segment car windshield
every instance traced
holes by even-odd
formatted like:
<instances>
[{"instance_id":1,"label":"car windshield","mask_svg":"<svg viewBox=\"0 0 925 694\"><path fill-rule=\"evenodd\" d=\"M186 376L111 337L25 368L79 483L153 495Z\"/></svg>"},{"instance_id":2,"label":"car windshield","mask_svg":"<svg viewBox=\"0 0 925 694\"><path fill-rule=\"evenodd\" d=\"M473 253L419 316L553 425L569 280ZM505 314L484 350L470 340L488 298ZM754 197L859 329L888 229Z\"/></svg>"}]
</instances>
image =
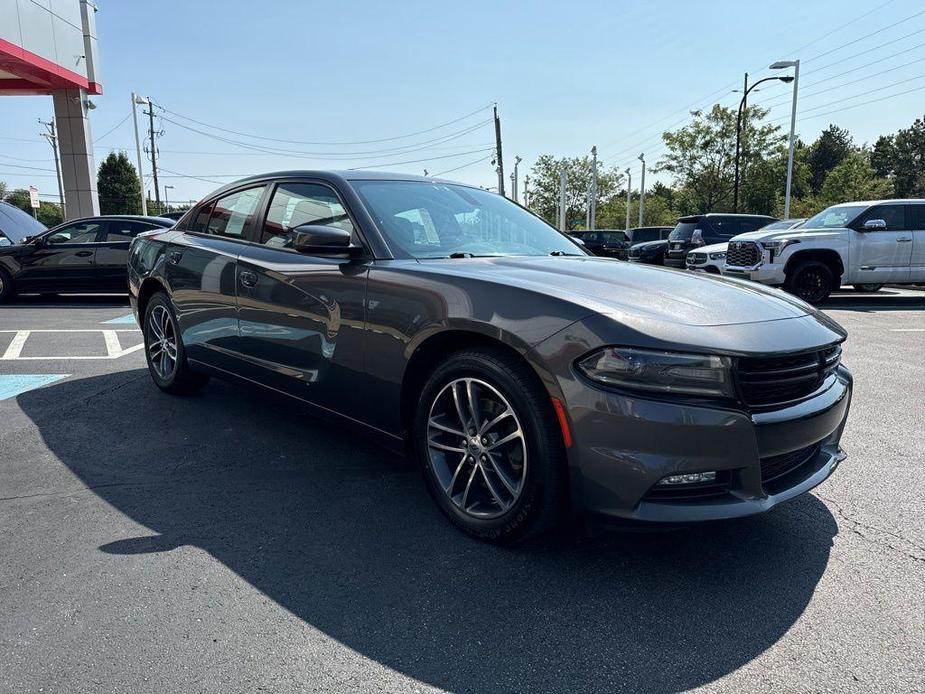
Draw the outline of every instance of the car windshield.
<instances>
[{"instance_id":1,"label":"car windshield","mask_svg":"<svg viewBox=\"0 0 925 694\"><path fill-rule=\"evenodd\" d=\"M793 228L798 224L799 220L789 219L791 220L784 220L771 223L761 228L761 231L787 230Z\"/></svg>"},{"instance_id":2,"label":"car windshield","mask_svg":"<svg viewBox=\"0 0 925 694\"><path fill-rule=\"evenodd\" d=\"M837 206L828 208L810 218L799 227L803 229L824 228L841 228L846 226L852 222L856 217L868 208L868 206L860 205L855 206Z\"/></svg>"},{"instance_id":3,"label":"car windshield","mask_svg":"<svg viewBox=\"0 0 925 694\"><path fill-rule=\"evenodd\" d=\"M454 257L574 255L589 255L580 245L530 213L501 196L481 190L458 185L415 181L355 181L353 186L377 222L392 249L417 259Z\"/></svg>"},{"instance_id":4,"label":"car windshield","mask_svg":"<svg viewBox=\"0 0 925 694\"><path fill-rule=\"evenodd\" d=\"M691 240L694 230L698 228L700 220L699 219L694 221L680 221L667 238L671 241L682 241Z\"/></svg>"}]
</instances>

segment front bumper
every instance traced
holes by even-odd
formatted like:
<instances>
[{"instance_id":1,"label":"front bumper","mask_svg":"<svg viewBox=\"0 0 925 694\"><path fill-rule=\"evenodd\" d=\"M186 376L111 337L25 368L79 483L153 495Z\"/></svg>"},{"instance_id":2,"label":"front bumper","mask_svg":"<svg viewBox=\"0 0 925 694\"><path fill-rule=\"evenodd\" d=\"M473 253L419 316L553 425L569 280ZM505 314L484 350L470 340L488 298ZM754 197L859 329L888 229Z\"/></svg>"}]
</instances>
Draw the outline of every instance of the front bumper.
<instances>
[{"instance_id":1,"label":"front bumper","mask_svg":"<svg viewBox=\"0 0 925 694\"><path fill-rule=\"evenodd\" d=\"M684 268L686 261L686 252L682 255L678 256L674 256L670 254L666 254L664 262L665 266L669 267L680 268Z\"/></svg>"},{"instance_id":2,"label":"front bumper","mask_svg":"<svg viewBox=\"0 0 925 694\"><path fill-rule=\"evenodd\" d=\"M815 396L784 409L759 413L688 403L651 400L588 385L567 394L575 444L570 454L572 490L575 504L588 515L618 519L671 523L725 519L757 514L807 491L824 481L846 456L839 443L851 400L852 377L843 366ZM652 491L665 476L715 470L727 483L721 493L700 498L666 500ZM798 451L807 451L806 458L782 477L763 479L771 461Z\"/></svg>"},{"instance_id":3,"label":"front bumper","mask_svg":"<svg viewBox=\"0 0 925 694\"><path fill-rule=\"evenodd\" d=\"M729 276L753 281L769 285L778 285L783 284L785 277L783 270L783 266L763 262L750 267L723 265L722 274Z\"/></svg>"}]
</instances>

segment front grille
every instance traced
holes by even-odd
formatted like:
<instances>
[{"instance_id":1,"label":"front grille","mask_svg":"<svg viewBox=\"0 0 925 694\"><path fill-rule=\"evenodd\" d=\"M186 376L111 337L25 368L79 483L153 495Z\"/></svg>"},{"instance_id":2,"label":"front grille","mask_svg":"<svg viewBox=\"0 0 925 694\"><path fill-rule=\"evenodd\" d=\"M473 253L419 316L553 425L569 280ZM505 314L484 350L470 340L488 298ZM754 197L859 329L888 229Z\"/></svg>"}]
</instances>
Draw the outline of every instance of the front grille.
<instances>
[{"instance_id":1,"label":"front grille","mask_svg":"<svg viewBox=\"0 0 925 694\"><path fill-rule=\"evenodd\" d=\"M690 253L687 257L688 264L698 264L707 262L707 257L705 253Z\"/></svg>"},{"instance_id":2,"label":"front grille","mask_svg":"<svg viewBox=\"0 0 925 694\"><path fill-rule=\"evenodd\" d=\"M786 404L808 396L821 386L825 380L835 372L840 361L841 348L838 344L821 350L796 354L740 358L737 364L737 376L741 393L745 404L754 408L769 408Z\"/></svg>"},{"instance_id":3,"label":"front grille","mask_svg":"<svg viewBox=\"0 0 925 694\"><path fill-rule=\"evenodd\" d=\"M792 479L788 482L785 478L815 459L820 449L819 443L784 454L762 458L760 460L762 485L767 493L776 493L782 489L791 486L795 483Z\"/></svg>"},{"instance_id":4,"label":"front grille","mask_svg":"<svg viewBox=\"0 0 925 694\"><path fill-rule=\"evenodd\" d=\"M631 248L628 252L628 256L631 257L639 257L642 255L642 251L639 249L635 248Z\"/></svg>"},{"instance_id":5,"label":"front grille","mask_svg":"<svg viewBox=\"0 0 925 694\"><path fill-rule=\"evenodd\" d=\"M749 241L742 241L728 243L727 253L725 261L727 265L739 267L750 267L755 265L760 261L761 254L756 243Z\"/></svg>"}]
</instances>

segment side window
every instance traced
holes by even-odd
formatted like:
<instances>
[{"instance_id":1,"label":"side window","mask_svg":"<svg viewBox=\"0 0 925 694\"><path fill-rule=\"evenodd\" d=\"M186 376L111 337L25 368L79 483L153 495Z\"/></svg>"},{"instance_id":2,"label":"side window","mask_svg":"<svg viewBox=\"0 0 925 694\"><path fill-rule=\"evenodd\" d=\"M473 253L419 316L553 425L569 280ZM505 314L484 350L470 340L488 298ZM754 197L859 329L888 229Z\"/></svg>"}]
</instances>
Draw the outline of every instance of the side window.
<instances>
[{"instance_id":1,"label":"side window","mask_svg":"<svg viewBox=\"0 0 925 694\"><path fill-rule=\"evenodd\" d=\"M129 241L140 233L161 227L141 222L114 220L110 220L107 225L106 234L103 241L110 242L114 242Z\"/></svg>"},{"instance_id":2,"label":"side window","mask_svg":"<svg viewBox=\"0 0 925 694\"><path fill-rule=\"evenodd\" d=\"M738 233L744 233L757 230L773 222L771 220L748 218L739 219L739 229Z\"/></svg>"},{"instance_id":3,"label":"side window","mask_svg":"<svg viewBox=\"0 0 925 694\"><path fill-rule=\"evenodd\" d=\"M867 220L880 219L886 221L886 231L900 231L909 229L906 223L906 206L897 204L889 204L887 205L878 205L873 207L861 215L855 223L857 229L862 229Z\"/></svg>"},{"instance_id":4,"label":"side window","mask_svg":"<svg viewBox=\"0 0 925 694\"><path fill-rule=\"evenodd\" d=\"M207 230L209 218L213 207L213 203L205 204L191 219L188 228L189 231L203 233Z\"/></svg>"},{"instance_id":5,"label":"side window","mask_svg":"<svg viewBox=\"0 0 925 694\"><path fill-rule=\"evenodd\" d=\"M920 230L925 230L925 205L921 204L914 204L909 206L909 211L911 218L910 220L912 229L922 231Z\"/></svg>"},{"instance_id":6,"label":"side window","mask_svg":"<svg viewBox=\"0 0 925 694\"><path fill-rule=\"evenodd\" d=\"M293 228L305 224L337 227L353 233L354 227L339 199L332 189L324 185L313 183L282 183L276 188L270 203L261 240L264 244L279 247L288 247L291 242L290 232ZM403 220L409 227L416 223L411 220ZM427 225L421 224L422 228Z\"/></svg>"},{"instance_id":7,"label":"side window","mask_svg":"<svg viewBox=\"0 0 925 694\"><path fill-rule=\"evenodd\" d=\"M713 237L724 239L728 239L740 233L740 220L733 217L710 217L708 222L709 228L703 229L703 236L705 239Z\"/></svg>"},{"instance_id":8,"label":"side window","mask_svg":"<svg viewBox=\"0 0 925 694\"><path fill-rule=\"evenodd\" d=\"M253 222L256 209L264 190L266 186L261 186L233 193L217 200L209 220L206 233L233 238L243 238L247 229Z\"/></svg>"},{"instance_id":9,"label":"side window","mask_svg":"<svg viewBox=\"0 0 925 694\"><path fill-rule=\"evenodd\" d=\"M97 234L101 227L101 223L95 222L82 222L64 227L46 237L46 242L50 244L77 243L92 243L97 241Z\"/></svg>"}]
</instances>

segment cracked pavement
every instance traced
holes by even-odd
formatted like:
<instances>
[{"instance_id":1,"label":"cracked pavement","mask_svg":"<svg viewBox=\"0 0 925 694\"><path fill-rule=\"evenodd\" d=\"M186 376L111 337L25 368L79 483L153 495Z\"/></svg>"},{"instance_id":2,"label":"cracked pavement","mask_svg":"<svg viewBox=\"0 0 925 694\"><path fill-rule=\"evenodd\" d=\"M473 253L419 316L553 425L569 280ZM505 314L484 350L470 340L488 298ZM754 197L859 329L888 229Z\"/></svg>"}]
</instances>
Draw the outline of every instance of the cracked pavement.
<instances>
[{"instance_id":1,"label":"cracked pavement","mask_svg":"<svg viewBox=\"0 0 925 694\"><path fill-rule=\"evenodd\" d=\"M925 295L886 289L876 298L837 294L827 311L850 331L843 358L855 375L855 395L843 443L850 456L820 488L760 517L662 532L567 534L536 545L503 550L467 539L441 518L408 463L347 430L320 423L291 402L212 381L197 398L170 398L148 383L141 352L106 361L0 362L0 374L68 374L67 378L0 402L0 692L493 691L925 692L925 452L925 358ZM124 300L36 299L0 308L3 329L89 329L128 313Z\"/></svg>"}]
</instances>

